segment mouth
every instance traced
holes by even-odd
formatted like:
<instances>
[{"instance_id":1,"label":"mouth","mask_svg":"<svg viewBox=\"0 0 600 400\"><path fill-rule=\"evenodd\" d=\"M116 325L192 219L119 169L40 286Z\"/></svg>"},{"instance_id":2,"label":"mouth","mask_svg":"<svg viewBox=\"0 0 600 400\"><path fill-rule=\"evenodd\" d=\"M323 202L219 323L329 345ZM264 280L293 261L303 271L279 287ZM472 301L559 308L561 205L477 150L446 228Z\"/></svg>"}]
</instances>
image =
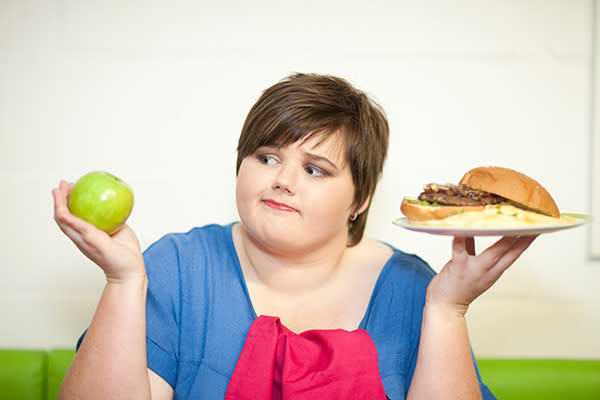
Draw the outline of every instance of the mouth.
<instances>
[{"instance_id":1,"label":"mouth","mask_svg":"<svg viewBox=\"0 0 600 400\"><path fill-rule=\"evenodd\" d=\"M278 202L270 199L266 199L262 201L262 203L269 207L280 211L289 212L298 212L298 210L283 203Z\"/></svg>"}]
</instances>

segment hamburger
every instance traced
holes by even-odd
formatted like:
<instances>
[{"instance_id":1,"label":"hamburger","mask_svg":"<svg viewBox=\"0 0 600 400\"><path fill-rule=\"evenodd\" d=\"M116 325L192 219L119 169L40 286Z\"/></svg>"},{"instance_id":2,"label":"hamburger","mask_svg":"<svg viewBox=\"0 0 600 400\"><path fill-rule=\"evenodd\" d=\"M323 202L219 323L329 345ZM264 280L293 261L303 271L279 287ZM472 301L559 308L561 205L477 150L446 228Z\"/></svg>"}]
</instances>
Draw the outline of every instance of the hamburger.
<instances>
[{"instance_id":1,"label":"hamburger","mask_svg":"<svg viewBox=\"0 0 600 400\"><path fill-rule=\"evenodd\" d=\"M458 184L442 184L432 183L426 184L418 198L405 198L401 204L401 211L407 218L410 224L417 225L464 227L513 227L533 225L552 225L573 222L573 218L560 214L557 204L547 190L534 179L515 170L494 166L473 168L465 174Z\"/></svg>"}]
</instances>

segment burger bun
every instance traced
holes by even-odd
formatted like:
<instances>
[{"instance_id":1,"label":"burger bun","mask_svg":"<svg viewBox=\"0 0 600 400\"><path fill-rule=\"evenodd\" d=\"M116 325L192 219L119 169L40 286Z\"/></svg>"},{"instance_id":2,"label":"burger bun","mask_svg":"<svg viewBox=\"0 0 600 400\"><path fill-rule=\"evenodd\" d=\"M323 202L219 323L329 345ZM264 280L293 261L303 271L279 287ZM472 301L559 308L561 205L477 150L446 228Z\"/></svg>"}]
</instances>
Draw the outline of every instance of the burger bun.
<instances>
[{"instance_id":1,"label":"burger bun","mask_svg":"<svg viewBox=\"0 0 600 400\"><path fill-rule=\"evenodd\" d=\"M459 184L464 184L470 188L484 191L495 194L511 201L527 209L557 218L560 218L560 212L555 202L549 192L534 179L517 171L507 168L492 166L475 168L467 172L460 181Z\"/></svg>"},{"instance_id":2,"label":"burger bun","mask_svg":"<svg viewBox=\"0 0 600 400\"><path fill-rule=\"evenodd\" d=\"M444 219L450 216L472 211L484 211L485 206L444 206L422 204L419 200L404 198L401 204L401 212L407 217L409 221L414 222L433 220L440 219Z\"/></svg>"}]
</instances>

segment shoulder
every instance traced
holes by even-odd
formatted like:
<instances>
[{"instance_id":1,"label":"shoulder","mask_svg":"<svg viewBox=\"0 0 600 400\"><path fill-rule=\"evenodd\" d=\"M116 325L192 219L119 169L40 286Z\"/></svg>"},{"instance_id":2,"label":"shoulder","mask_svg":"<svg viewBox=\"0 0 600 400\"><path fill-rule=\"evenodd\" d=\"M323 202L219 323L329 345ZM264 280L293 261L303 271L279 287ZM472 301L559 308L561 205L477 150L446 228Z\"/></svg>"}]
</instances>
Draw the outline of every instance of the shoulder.
<instances>
[{"instance_id":1,"label":"shoulder","mask_svg":"<svg viewBox=\"0 0 600 400\"><path fill-rule=\"evenodd\" d=\"M419 256L415 254L405 252L389 244L385 244L392 249L392 254L382 272L382 274L386 274L387 278L405 278L409 276L413 278L427 282L427 283L435 276L436 272L432 269L428 263Z\"/></svg>"},{"instance_id":2,"label":"shoulder","mask_svg":"<svg viewBox=\"0 0 600 400\"><path fill-rule=\"evenodd\" d=\"M189 271L199 266L213 265L234 258L235 252L231 237L231 225L220 225L213 224L195 228L183 233L170 233L165 235L148 247L143 253L147 271L149 275L165 275L184 270Z\"/></svg>"},{"instance_id":3,"label":"shoulder","mask_svg":"<svg viewBox=\"0 0 600 400\"><path fill-rule=\"evenodd\" d=\"M231 239L231 228L232 224L223 225L212 224L194 228L184 233L170 233L165 235L148 247L144 252L144 257L146 261L166 258L172 261L173 257L177 257L179 259L183 256L187 257L213 253L216 251L221 252L233 251Z\"/></svg>"},{"instance_id":4,"label":"shoulder","mask_svg":"<svg viewBox=\"0 0 600 400\"><path fill-rule=\"evenodd\" d=\"M412 304L419 308L424 302L426 290L436 273L422 258L414 254L404 252L390 245L393 252L382 269L374 289L374 296L377 298L391 298L393 302L398 302L406 304Z\"/></svg>"},{"instance_id":5,"label":"shoulder","mask_svg":"<svg viewBox=\"0 0 600 400\"><path fill-rule=\"evenodd\" d=\"M378 286L391 283L395 285L399 283L405 284L417 284L417 286L427 286L436 273L422 258L415 254L405 252L387 243L371 239L364 239L356 248L354 252L355 259L359 261L358 263L364 270L364 266L371 265L378 274Z\"/></svg>"},{"instance_id":6,"label":"shoulder","mask_svg":"<svg viewBox=\"0 0 600 400\"><path fill-rule=\"evenodd\" d=\"M198 245L204 245L209 246L217 244L224 244L227 238L231 236L231 224L225 225L210 224L200 227L196 227L186 232L174 233L170 233L163 236L158 240L149 246L144 253L154 253L175 248L181 248L194 247Z\"/></svg>"}]
</instances>

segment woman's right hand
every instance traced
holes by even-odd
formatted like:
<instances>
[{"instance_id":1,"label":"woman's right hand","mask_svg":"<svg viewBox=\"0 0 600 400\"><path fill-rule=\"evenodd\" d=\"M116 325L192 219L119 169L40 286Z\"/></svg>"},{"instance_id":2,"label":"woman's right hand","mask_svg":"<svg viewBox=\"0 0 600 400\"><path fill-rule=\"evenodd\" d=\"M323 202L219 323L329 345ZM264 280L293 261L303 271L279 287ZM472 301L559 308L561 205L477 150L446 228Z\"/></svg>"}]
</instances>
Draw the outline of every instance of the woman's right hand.
<instances>
[{"instance_id":1,"label":"woman's right hand","mask_svg":"<svg viewBox=\"0 0 600 400\"><path fill-rule=\"evenodd\" d=\"M126 224L113 234L109 235L87 222L71 214L68 208L68 197L74 184L62 180L58 187L52 190L54 201L54 219L65 235L70 238L83 254L103 269L108 282L118 283L133 279L145 278L145 267L139 242L133 230Z\"/></svg>"}]
</instances>

